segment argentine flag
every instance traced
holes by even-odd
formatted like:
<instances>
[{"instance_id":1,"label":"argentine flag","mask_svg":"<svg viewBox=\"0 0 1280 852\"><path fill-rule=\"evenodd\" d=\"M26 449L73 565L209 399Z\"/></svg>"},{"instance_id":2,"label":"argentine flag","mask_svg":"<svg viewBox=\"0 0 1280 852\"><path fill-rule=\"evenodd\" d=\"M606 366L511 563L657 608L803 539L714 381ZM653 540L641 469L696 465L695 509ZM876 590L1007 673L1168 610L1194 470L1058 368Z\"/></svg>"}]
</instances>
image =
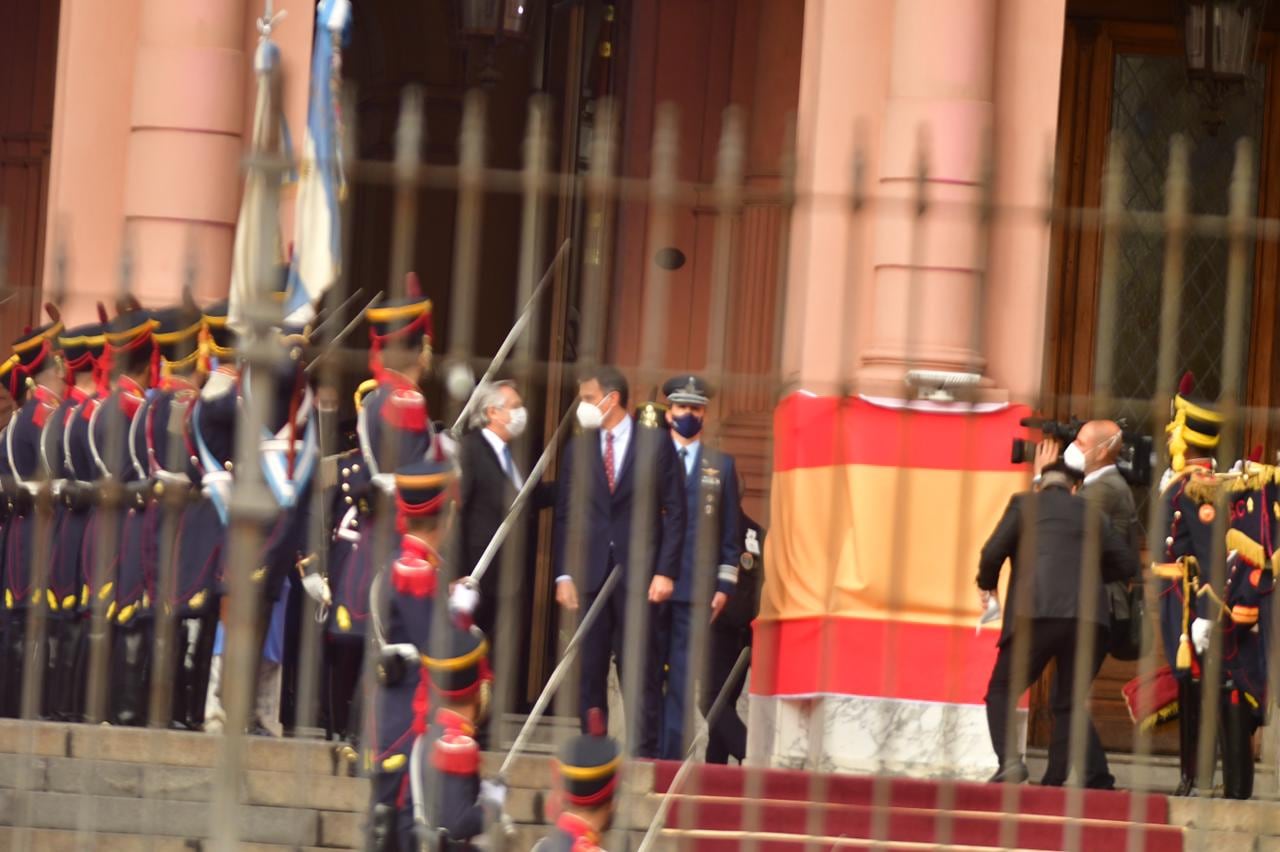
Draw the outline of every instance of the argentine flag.
<instances>
[{"instance_id":1,"label":"argentine flag","mask_svg":"<svg viewBox=\"0 0 1280 852\"><path fill-rule=\"evenodd\" d=\"M286 292L284 311L287 323L304 324L313 318L312 307L337 279L341 269L341 249L340 204L345 184L341 161L341 135L339 125L339 111L341 92L341 45L350 20L350 0L319 0L311 69L307 131L302 158L295 219L294 254Z\"/></svg>"},{"instance_id":2,"label":"argentine flag","mask_svg":"<svg viewBox=\"0 0 1280 852\"><path fill-rule=\"evenodd\" d=\"M281 180L266 168L254 167L247 170L234 241L228 311L228 321L234 329L242 329L243 309L266 263L275 264L281 256L278 216ZM283 17L282 12L271 19L263 18L258 21L260 37L254 60L257 88L250 151L260 157L282 156L287 160L292 160L292 150L281 97L280 51L270 37L275 21Z\"/></svg>"}]
</instances>

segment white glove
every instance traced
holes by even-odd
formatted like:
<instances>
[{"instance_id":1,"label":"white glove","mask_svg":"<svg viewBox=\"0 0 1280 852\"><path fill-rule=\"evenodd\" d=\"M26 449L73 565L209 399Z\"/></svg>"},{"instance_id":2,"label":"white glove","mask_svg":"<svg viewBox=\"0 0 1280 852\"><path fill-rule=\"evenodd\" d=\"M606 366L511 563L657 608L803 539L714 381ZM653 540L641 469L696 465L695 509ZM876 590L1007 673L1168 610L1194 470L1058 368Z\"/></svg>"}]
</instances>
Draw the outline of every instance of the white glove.
<instances>
[{"instance_id":1,"label":"white glove","mask_svg":"<svg viewBox=\"0 0 1280 852\"><path fill-rule=\"evenodd\" d=\"M332 603L331 591L326 579L318 573L310 573L303 576L302 585L305 592L314 600L327 606Z\"/></svg>"},{"instance_id":2,"label":"white glove","mask_svg":"<svg viewBox=\"0 0 1280 852\"><path fill-rule=\"evenodd\" d=\"M1201 618L1197 618L1192 621L1190 634L1192 643L1198 653L1203 654L1208 650L1210 642L1210 636L1212 628L1212 623L1207 619Z\"/></svg>"},{"instance_id":3,"label":"white glove","mask_svg":"<svg viewBox=\"0 0 1280 852\"><path fill-rule=\"evenodd\" d=\"M472 615L478 603L479 597L478 591L468 579L455 584L450 594L449 604L450 612L454 615Z\"/></svg>"},{"instance_id":4,"label":"white glove","mask_svg":"<svg viewBox=\"0 0 1280 852\"><path fill-rule=\"evenodd\" d=\"M498 811L503 809L507 792L507 786L499 781L480 780L479 803Z\"/></svg>"}]
</instances>

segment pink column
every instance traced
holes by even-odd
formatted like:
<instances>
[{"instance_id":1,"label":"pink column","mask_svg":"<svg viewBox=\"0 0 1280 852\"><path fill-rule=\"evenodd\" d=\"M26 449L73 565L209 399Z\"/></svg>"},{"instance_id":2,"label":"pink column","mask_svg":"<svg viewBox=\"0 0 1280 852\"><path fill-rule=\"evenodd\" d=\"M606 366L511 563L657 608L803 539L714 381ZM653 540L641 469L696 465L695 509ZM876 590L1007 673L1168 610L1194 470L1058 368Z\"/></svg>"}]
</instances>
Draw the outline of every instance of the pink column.
<instances>
[{"instance_id":1,"label":"pink column","mask_svg":"<svg viewBox=\"0 0 1280 852\"><path fill-rule=\"evenodd\" d=\"M141 0L124 205L127 238L135 251L134 294L146 305L164 305L178 300L186 256L194 250L198 264L197 297L204 300L226 293L241 181L239 168L245 112L245 79L251 58L244 52L244 33L248 16L245 0L209 0L199 3L175 3L170 0Z\"/></svg>"},{"instance_id":2,"label":"pink column","mask_svg":"<svg viewBox=\"0 0 1280 852\"><path fill-rule=\"evenodd\" d=\"M877 185L874 289L869 341L862 355L859 387L866 392L903 395L902 377L909 364L924 368L966 371L983 366L980 354L974 351L973 320L976 303L976 270L981 260L981 235L974 206L979 199L984 147L991 136L993 109L992 67L995 50L996 0L896 0L893 19L892 59ZM916 218L913 209L920 155L928 160L927 196L935 205L924 218Z\"/></svg>"},{"instance_id":3,"label":"pink column","mask_svg":"<svg viewBox=\"0 0 1280 852\"><path fill-rule=\"evenodd\" d=\"M89 322L95 315L94 304L98 299L109 299L114 291L122 233L121 207L124 191L130 122L129 112L138 25L137 2L104 3L93 0L61 0L60 17L43 279L45 298L49 298L54 285L56 251L65 246L68 262L63 316L68 323Z\"/></svg>"}]
</instances>

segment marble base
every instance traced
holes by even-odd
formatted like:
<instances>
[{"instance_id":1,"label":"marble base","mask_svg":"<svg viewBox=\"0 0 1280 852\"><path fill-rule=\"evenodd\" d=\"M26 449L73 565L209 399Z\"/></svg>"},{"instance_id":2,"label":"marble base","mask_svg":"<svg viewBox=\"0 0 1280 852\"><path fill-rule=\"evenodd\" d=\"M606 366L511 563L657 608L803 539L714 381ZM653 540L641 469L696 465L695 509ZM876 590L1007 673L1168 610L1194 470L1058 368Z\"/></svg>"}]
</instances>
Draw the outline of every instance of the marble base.
<instances>
[{"instance_id":1,"label":"marble base","mask_svg":"<svg viewBox=\"0 0 1280 852\"><path fill-rule=\"evenodd\" d=\"M983 706L911 701L859 696L826 696L798 699L751 695L748 720L748 761L750 765L832 772L893 774L914 777L986 780L997 768ZM1026 710L1018 710L1018 742L1025 745Z\"/></svg>"}]
</instances>

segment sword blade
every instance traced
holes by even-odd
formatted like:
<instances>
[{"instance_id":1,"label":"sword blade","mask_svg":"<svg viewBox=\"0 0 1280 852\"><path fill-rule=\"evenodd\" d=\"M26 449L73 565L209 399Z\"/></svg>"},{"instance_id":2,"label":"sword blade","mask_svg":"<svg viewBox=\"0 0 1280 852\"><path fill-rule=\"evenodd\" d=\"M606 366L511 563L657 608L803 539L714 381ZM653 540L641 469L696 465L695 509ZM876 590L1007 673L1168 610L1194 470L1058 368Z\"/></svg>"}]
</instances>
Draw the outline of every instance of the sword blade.
<instances>
[{"instance_id":1,"label":"sword blade","mask_svg":"<svg viewBox=\"0 0 1280 852\"><path fill-rule=\"evenodd\" d=\"M554 455L560 439L576 410L572 406L563 417L555 432L528 476L512 504L507 514L469 575L470 579L478 585L513 527L533 491L540 481Z\"/></svg>"},{"instance_id":2,"label":"sword blade","mask_svg":"<svg viewBox=\"0 0 1280 852\"><path fill-rule=\"evenodd\" d=\"M688 750L686 758L673 778L637 851L648 852L665 823L674 796L683 784L694 764L697 748L709 735L709 731L727 704L728 687L739 678L751 655L751 646L742 649L729 676L723 684L706 717L706 727L696 735Z\"/></svg>"},{"instance_id":3,"label":"sword blade","mask_svg":"<svg viewBox=\"0 0 1280 852\"><path fill-rule=\"evenodd\" d=\"M537 722L541 717L559 685L566 675L583 639L603 608L603 604L609 597L620 578L620 566L614 566L567 646L564 655L553 671L511 747L498 772L499 780L505 778L514 760L519 754Z\"/></svg>"},{"instance_id":4,"label":"sword blade","mask_svg":"<svg viewBox=\"0 0 1280 852\"><path fill-rule=\"evenodd\" d=\"M473 409L480 390L502 366L518 338L527 326L533 311L543 291L550 282L571 241L566 238L562 243L551 263L537 286L480 380L472 390L458 417L448 432L456 437L460 428Z\"/></svg>"},{"instance_id":5,"label":"sword blade","mask_svg":"<svg viewBox=\"0 0 1280 852\"><path fill-rule=\"evenodd\" d=\"M359 323L369 309L377 305L383 297L383 291L379 291L375 295L334 338L316 358L304 369L309 375L324 358L336 349L345 338Z\"/></svg>"}]
</instances>

